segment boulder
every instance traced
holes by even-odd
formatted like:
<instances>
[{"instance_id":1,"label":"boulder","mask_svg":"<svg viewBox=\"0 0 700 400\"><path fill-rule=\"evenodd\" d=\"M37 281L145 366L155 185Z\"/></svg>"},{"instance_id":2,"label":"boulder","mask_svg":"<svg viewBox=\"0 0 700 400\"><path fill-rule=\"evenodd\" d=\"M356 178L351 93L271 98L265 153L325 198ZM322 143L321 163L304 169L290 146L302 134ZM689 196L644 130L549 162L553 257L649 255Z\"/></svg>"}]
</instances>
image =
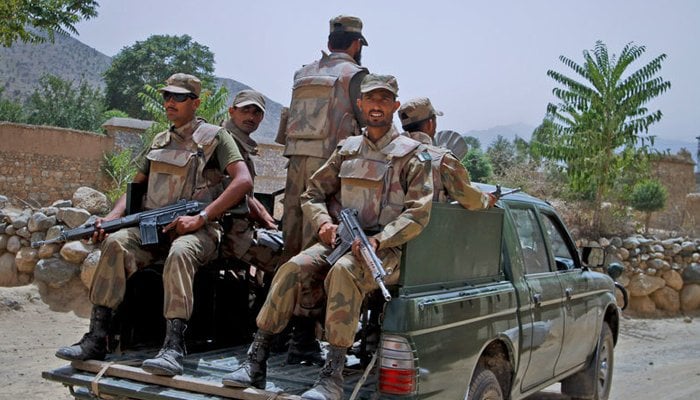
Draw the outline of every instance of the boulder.
<instances>
[{"instance_id":1,"label":"boulder","mask_svg":"<svg viewBox=\"0 0 700 400\"><path fill-rule=\"evenodd\" d=\"M103 215L109 211L111 207L107 198L104 194L94 189L87 187L79 187L73 195L72 202L75 207L81 208L86 210L91 214Z\"/></svg>"},{"instance_id":2,"label":"boulder","mask_svg":"<svg viewBox=\"0 0 700 400\"><path fill-rule=\"evenodd\" d=\"M16 229L19 229L27 226L29 218L29 215L25 213L20 213L10 217L12 226Z\"/></svg>"},{"instance_id":3,"label":"boulder","mask_svg":"<svg viewBox=\"0 0 700 400\"><path fill-rule=\"evenodd\" d=\"M71 201L72 200L57 200L51 204L51 207L56 208L61 208L72 207L73 205Z\"/></svg>"},{"instance_id":4,"label":"boulder","mask_svg":"<svg viewBox=\"0 0 700 400\"><path fill-rule=\"evenodd\" d=\"M661 278L666 282L666 286L678 291L682 289L684 283L680 273L674 270L670 270L662 272Z\"/></svg>"},{"instance_id":5,"label":"boulder","mask_svg":"<svg viewBox=\"0 0 700 400\"><path fill-rule=\"evenodd\" d=\"M647 296L657 290L665 286L665 281L661 278L644 274L637 274L632 277L629 285L628 290L631 296L640 297Z\"/></svg>"},{"instance_id":6,"label":"boulder","mask_svg":"<svg viewBox=\"0 0 700 400\"><path fill-rule=\"evenodd\" d=\"M9 236L3 233L0 233L0 254L1 254L7 250L7 245L9 237Z\"/></svg>"},{"instance_id":7,"label":"boulder","mask_svg":"<svg viewBox=\"0 0 700 400\"><path fill-rule=\"evenodd\" d=\"M680 297L681 309L686 312L695 311L700 309L700 284L692 284L684 286L680 293Z\"/></svg>"},{"instance_id":8,"label":"boulder","mask_svg":"<svg viewBox=\"0 0 700 400\"><path fill-rule=\"evenodd\" d=\"M664 287L654 292L649 296L654 302L657 309L663 310L673 314L677 313L680 309L680 298L679 293L675 290L669 287Z\"/></svg>"},{"instance_id":9,"label":"boulder","mask_svg":"<svg viewBox=\"0 0 700 400\"><path fill-rule=\"evenodd\" d=\"M683 281L687 284L700 283L700 263L692 263L684 269L682 275Z\"/></svg>"},{"instance_id":10,"label":"boulder","mask_svg":"<svg viewBox=\"0 0 700 400\"><path fill-rule=\"evenodd\" d=\"M81 264L92 250L95 248L91 245L88 245L79 240L75 240L67 243L61 248L60 253L63 258L67 261L71 263L77 264Z\"/></svg>"},{"instance_id":11,"label":"boulder","mask_svg":"<svg viewBox=\"0 0 700 400\"><path fill-rule=\"evenodd\" d=\"M652 300L647 296L629 296L629 306L630 310L644 315L653 315L656 311L656 306L653 300Z\"/></svg>"},{"instance_id":12,"label":"boulder","mask_svg":"<svg viewBox=\"0 0 700 400\"><path fill-rule=\"evenodd\" d=\"M79 266L58 258L41 259L36 265L34 275L36 280L44 283L50 287L55 288L59 288L68 283L71 279L79 274L80 270Z\"/></svg>"},{"instance_id":13,"label":"boulder","mask_svg":"<svg viewBox=\"0 0 700 400\"><path fill-rule=\"evenodd\" d=\"M24 247L18 252L15 257L15 261L18 272L30 274L34 272L34 268L36 264L39 259L37 250L33 248L28 247Z\"/></svg>"},{"instance_id":14,"label":"boulder","mask_svg":"<svg viewBox=\"0 0 700 400\"><path fill-rule=\"evenodd\" d=\"M29 218L28 222L27 227L30 232L43 232L47 230L52 226L56 224L56 216L47 216L40 212L36 212Z\"/></svg>"},{"instance_id":15,"label":"boulder","mask_svg":"<svg viewBox=\"0 0 700 400\"><path fill-rule=\"evenodd\" d=\"M6 253L1 255L0 256L0 286L13 286L17 284L18 273L15 262L15 255L11 253Z\"/></svg>"},{"instance_id":16,"label":"boulder","mask_svg":"<svg viewBox=\"0 0 700 400\"><path fill-rule=\"evenodd\" d=\"M7 251L11 253L16 253L21 249L22 245L21 240L19 236L14 235L9 237L7 244Z\"/></svg>"},{"instance_id":17,"label":"boulder","mask_svg":"<svg viewBox=\"0 0 700 400\"><path fill-rule=\"evenodd\" d=\"M80 278L83 284L89 289L91 286L94 275L96 269L102 252L98 249L90 253L81 264Z\"/></svg>"},{"instance_id":18,"label":"boulder","mask_svg":"<svg viewBox=\"0 0 700 400\"><path fill-rule=\"evenodd\" d=\"M52 256L60 250L61 246L61 245L56 243L52 243L50 244L44 244L39 247L38 252L38 256L40 259L44 259L52 257Z\"/></svg>"},{"instance_id":19,"label":"boulder","mask_svg":"<svg viewBox=\"0 0 700 400\"><path fill-rule=\"evenodd\" d=\"M70 208L61 208L57 213L57 218L70 228L74 228L81 225L87 221L90 217L90 213L84 209L78 208L68 207Z\"/></svg>"}]
</instances>

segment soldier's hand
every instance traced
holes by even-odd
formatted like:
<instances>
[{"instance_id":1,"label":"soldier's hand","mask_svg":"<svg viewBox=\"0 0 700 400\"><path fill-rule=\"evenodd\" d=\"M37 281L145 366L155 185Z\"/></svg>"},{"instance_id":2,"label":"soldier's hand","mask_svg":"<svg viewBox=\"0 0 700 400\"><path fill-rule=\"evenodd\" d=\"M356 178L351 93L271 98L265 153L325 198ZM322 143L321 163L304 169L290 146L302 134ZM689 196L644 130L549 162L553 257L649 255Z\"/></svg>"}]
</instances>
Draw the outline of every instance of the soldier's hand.
<instances>
[{"instance_id":1,"label":"soldier's hand","mask_svg":"<svg viewBox=\"0 0 700 400\"><path fill-rule=\"evenodd\" d=\"M101 226L102 222L108 220L105 218L99 218L99 217L94 221L95 226L95 230L92 235L91 239L93 243L98 243L104 240L108 235Z\"/></svg>"},{"instance_id":2,"label":"soldier's hand","mask_svg":"<svg viewBox=\"0 0 700 400\"><path fill-rule=\"evenodd\" d=\"M488 204L488 208L489 208L493 207L498 200L498 197L490 193L487 193L488 197L489 197Z\"/></svg>"},{"instance_id":3,"label":"soldier's hand","mask_svg":"<svg viewBox=\"0 0 700 400\"><path fill-rule=\"evenodd\" d=\"M358 259L362 257L360 250L360 248L361 242L359 238L355 238L352 244L351 250L352 248L352 254ZM373 249L371 249L376 255L376 253L379 243L375 238L368 238L368 240Z\"/></svg>"},{"instance_id":4,"label":"soldier's hand","mask_svg":"<svg viewBox=\"0 0 700 400\"><path fill-rule=\"evenodd\" d=\"M331 247L335 247L337 228L338 230L338 225L328 222L326 222L319 228L318 235L321 242Z\"/></svg>"},{"instance_id":5,"label":"soldier's hand","mask_svg":"<svg viewBox=\"0 0 700 400\"><path fill-rule=\"evenodd\" d=\"M187 233L196 231L204 226L206 223L203 218L198 215L194 216L180 216L167 225L163 228L163 232L166 233L172 230L179 235L182 235Z\"/></svg>"}]
</instances>

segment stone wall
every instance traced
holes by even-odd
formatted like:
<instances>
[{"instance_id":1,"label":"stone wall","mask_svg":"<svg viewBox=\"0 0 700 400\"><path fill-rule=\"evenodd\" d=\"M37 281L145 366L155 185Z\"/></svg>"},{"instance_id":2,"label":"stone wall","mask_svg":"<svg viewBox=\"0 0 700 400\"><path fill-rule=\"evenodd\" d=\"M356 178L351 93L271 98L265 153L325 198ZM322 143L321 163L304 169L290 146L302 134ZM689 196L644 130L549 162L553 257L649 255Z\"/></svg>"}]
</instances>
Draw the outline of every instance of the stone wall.
<instances>
[{"instance_id":1,"label":"stone wall","mask_svg":"<svg viewBox=\"0 0 700 400\"><path fill-rule=\"evenodd\" d=\"M101 171L103 156L113 148L114 142L112 138L94 133L61 128L0 122L0 193L14 200L18 199L34 206L45 205L60 199L70 198L79 187L88 186L104 191L110 183Z\"/></svg>"}]
</instances>

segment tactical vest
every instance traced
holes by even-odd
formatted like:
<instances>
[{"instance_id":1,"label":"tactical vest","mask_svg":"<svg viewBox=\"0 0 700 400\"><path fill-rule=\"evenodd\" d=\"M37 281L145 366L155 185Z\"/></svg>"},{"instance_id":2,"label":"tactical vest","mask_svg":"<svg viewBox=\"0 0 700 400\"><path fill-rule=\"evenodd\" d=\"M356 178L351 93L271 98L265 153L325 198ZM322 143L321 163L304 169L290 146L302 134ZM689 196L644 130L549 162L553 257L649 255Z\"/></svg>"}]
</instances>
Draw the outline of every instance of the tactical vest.
<instances>
[{"instance_id":1,"label":"tactical vest","mask_svg":"<svg viewBox=\"0 0 700 400\"><path fill-rule=\"evenodd\" d=\"M366 69L356 64L350 56L344 53L331 53L330 55L323 53L321 59L303 67L295 73L291 104L289 108L289 118L287 122L285 156L299 155L319 157L328 159L340 141L346 137L359 134L360 128L355 118L353 106L354 99L350 99L350 83L354 75Z\"/></svg>"},{"instance_id":2,"label":"tactical vest","mask_svg":"<svg viewBox=\"0 0 700 400\"><path fill-rule=\"evenodd\" d=\"M355 136L346 139L339 150L342 160L339 173L339 177L341 181L341 206L358 209L358 218L364 230L379 231L384 226L397 218L404 211L404 199L407 188L401 184L402 171L413 155L415 149L422 145L418 142L404 136L398 136L386 146L378 151L371 149L364 141L364 136Z\"/></svg>"},{"instance_id":3,"label":"tactical vest","mask_svg":"<svg viewBox=\"0 0 700 400\"><path fill-rule=\"evenodd\" d=\"M434 193L433 197L433 201L440 202L448 202L449 199L441 178L440 168L442 164L443 159L446 154L450 153L449 149L434 146L431 137L423 132L417 131L415 132L405 132L404 134L409 137L424 144L431 157L431 166L433 182L433 189Z\"/></svg>"},{"instance_id":4,"label":"tactical vest","mask_svg":"<svg viewBox=\"0 0 700 400\"><path fill-rule=\"evenodd\" d=\"M205 202L212 202L223 190L220 169L205 169L218 144L216 135L221 128L207 123L201 122L192 135L190 140L181 140L172 131L165 131L158 134L154 137L152 145L146 156L150 163L146 204L146 209L153 209L172 204L181 199L194 200Z\"/></svg>"}]
</instances>

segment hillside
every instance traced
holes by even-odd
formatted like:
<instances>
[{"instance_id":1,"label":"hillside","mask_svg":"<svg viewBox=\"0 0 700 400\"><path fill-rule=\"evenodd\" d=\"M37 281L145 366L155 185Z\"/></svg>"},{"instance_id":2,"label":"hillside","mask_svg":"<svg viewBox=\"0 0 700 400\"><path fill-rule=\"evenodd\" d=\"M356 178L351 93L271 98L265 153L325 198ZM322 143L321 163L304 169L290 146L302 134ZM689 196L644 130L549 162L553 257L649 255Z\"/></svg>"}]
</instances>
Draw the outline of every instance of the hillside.
<instances>
[{"instance_id":1,"label":"hillside","mask_svg":"<svg viewBox=\"0 0 700 400\"><path fill-rule=\"evenodd\" d=\"M0 87L4 88L3 97L22 102L28 98L39 86L39 79L46 74L52 74L60 77L65 80L76 82L85 81L94 87L104 89L105 85L102 76L111 63L111 57L105 55L70 36L56 35L54 43L30 44L19 42L8 48L0 47ZM267 112L263 121L253 137L260 143L273 143L276 135L282 105L266 97ZM241 89L250 87L233 79L217 77L215 81L218 87L222 85L226 86L231 96ZM233 99L229 96L229 102Z\"/></svg>"}]
</instances>

